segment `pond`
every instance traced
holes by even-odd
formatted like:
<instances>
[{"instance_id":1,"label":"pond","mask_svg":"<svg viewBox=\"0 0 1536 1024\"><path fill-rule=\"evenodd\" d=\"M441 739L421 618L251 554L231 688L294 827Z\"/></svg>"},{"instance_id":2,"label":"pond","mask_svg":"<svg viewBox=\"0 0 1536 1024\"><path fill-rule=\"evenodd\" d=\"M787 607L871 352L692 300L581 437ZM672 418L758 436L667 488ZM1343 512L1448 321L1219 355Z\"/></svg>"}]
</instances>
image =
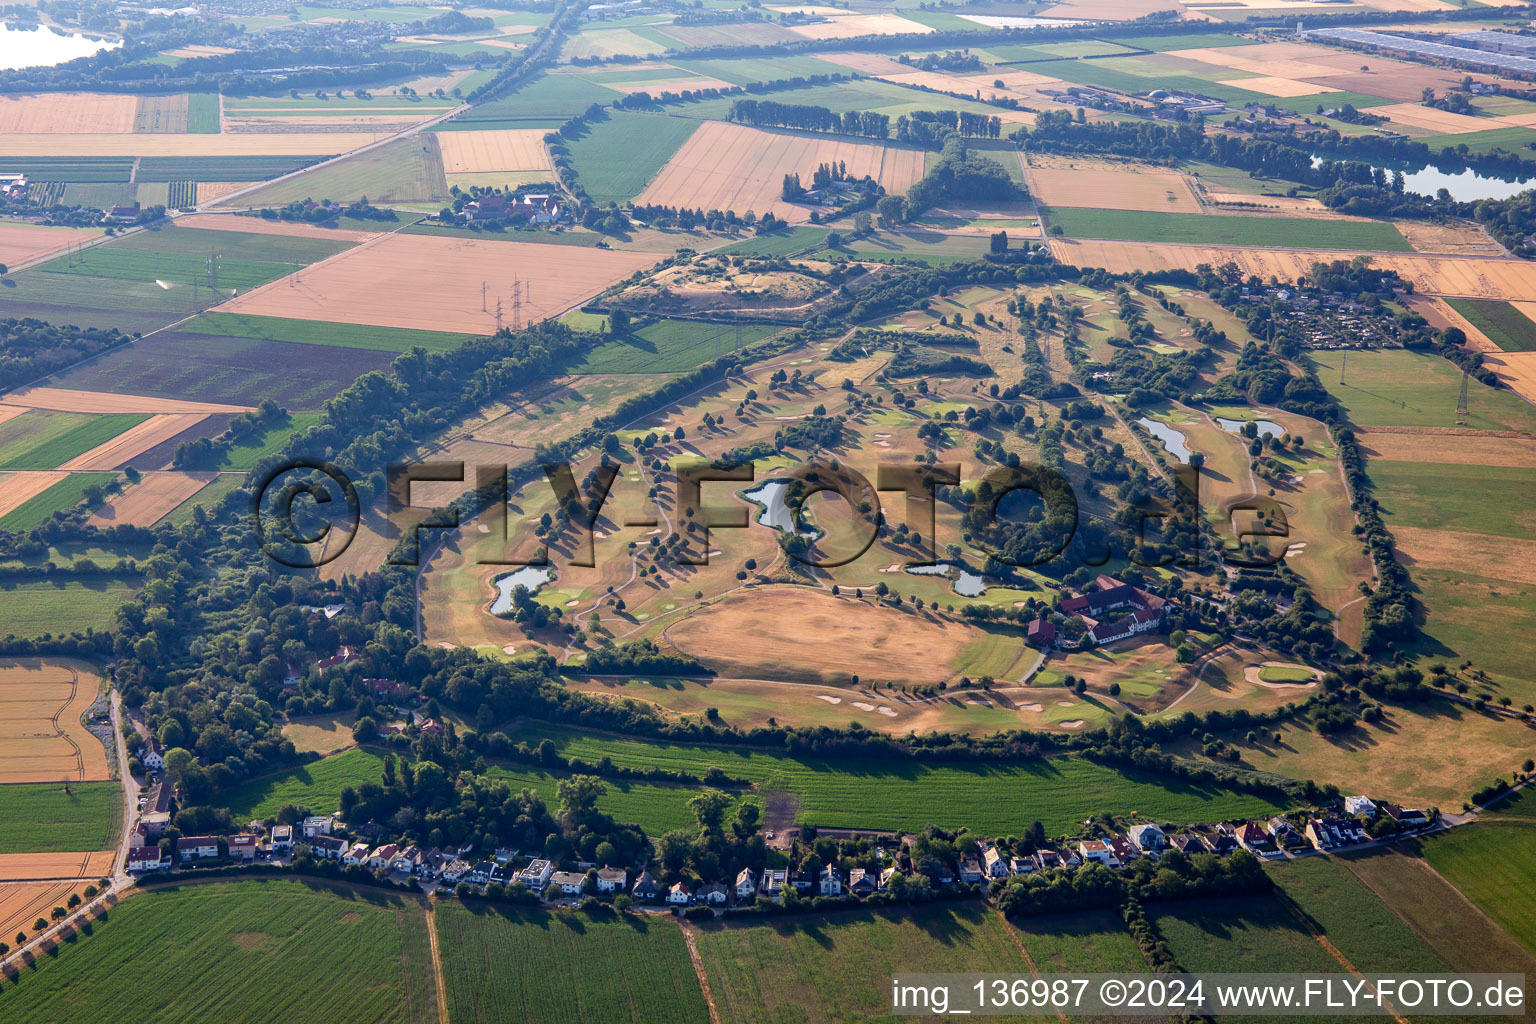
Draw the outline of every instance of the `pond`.
<instances>
[{"instance_id":1,"label":"pond","mask_svg":"<svg viewBox=\"0 0 1536 1024\"><path fill-rule=\"evenodd\" d=\"M1136 422L1159 440L1167 451L1180 460L1187 463L1191 453L1187 446L1185 436L1169 425L1143 416Z\"/></svg>"},{"instance_id":2,"label":"pond","mask_svg":"<svg viewBox=\"0 0 1536 1024\"><path fill-rule=\"evenodd\" d=\"M1223 418L1218 416L1213 419L1222 429L1235 433L1241 433L1244 426L1249 422L1255 423L1259 437L1278 437L1286 433L1285 429L1276 423L1263 419L1252 421Z\"/></svg>"},{"instance_id":3,"label":"pond","mask_svg":"<svg viewBox=\"0 0 1536 1024\"><path fill-rule=\"evenodd\" d=\"M952 582L952 588L957 595L964 597L978 597L983 595L987 589L985 578L961 566L957 567L946 563L908 567L904 570L910 574L929 576L947 576L952 569L958 569L958 575Z\"/></svg>"},{"instance_id":4,"label":"pond","mask_svg":"<svg viewBox=\"0 0 1536 1024\"><path fill-rule=\"evenodd\" d=\"M494 615L513 611L513 592L519 585L534 593L553 578L552 568L540 566L525 566L495 580L498 596L489 609Z\"/></svg>"},{"instance_id":5,"label":"pond","mask_svg":"<svg viewBox=\"0 0 1536 1024\"><path fill-rule=\"evenodd\" d=\"M1446 189L1452 199L1462 203L1479 200L1500 200L1510 198L1536 186L1528 180L1513 180L1482 174L1468 168L1454 173L1441 170L1435 166L1399 165L1395 166L1384 164L1379 167L1390 177L1399 170L1404 174L1406 191L1429 197L1435 197L1441 188ZM1324 157L1314 154L1311 159L1314 167L1323 161Z\"/></svg>"},{"instance_id":6,"label":"pond","mask_svg":"<svg viewBox=\"0 0 1536 1024\"><path fill-rule=\"evenodd\" d=\"M0 70L52 66L121 46L121 42L63 33L50 28L18 29L0 23Z\"/></svg>"},{"instance_id":7,"label":"pond","mask_svg":"<svg viewBox=\"0 0 1536 1024\"><path fill-rule=\"evenodd\" d=\"M792 515L786 500L786 496L790 481L786 479L773 479L742 493L743 497L761 506L761 510L756 518L757 522L788 533L795 529ZM815 536L818 532L814 527L804 526L800 531L803 536Z\"/></svg>"}]
</instances>

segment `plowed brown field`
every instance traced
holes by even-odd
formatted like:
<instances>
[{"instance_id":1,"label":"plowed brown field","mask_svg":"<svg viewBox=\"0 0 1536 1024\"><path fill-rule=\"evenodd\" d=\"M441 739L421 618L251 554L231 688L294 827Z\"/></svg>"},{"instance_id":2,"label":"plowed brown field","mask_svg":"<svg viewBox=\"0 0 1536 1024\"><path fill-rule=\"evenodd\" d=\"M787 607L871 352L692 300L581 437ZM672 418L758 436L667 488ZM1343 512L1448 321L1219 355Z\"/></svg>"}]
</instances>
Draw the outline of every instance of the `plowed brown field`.
<instances>
[{"instance_id":1,"label":"plowed brown field","mask_svg":"<svg viewBox=\"0 0 1536 1024\"><path fill-rule=\"evenodd\" d=\"M144 473L139 483L131 485L116 498L99 509L88 521L88 525L104 528L125 523L137 526L151 526L192 496L217 477L217 473L165 472Z\"/></svg>"}]
</instances>

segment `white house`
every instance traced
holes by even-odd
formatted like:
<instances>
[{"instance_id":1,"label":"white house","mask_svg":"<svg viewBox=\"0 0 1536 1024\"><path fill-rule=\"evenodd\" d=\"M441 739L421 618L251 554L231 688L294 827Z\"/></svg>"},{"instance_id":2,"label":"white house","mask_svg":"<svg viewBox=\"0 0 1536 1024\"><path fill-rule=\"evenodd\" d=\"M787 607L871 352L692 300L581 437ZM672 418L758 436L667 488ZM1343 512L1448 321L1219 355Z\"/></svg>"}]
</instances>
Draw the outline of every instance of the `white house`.
<instances>
[{"instance_id":1,"label":"white house","mask_svg":"<svg viewBox=\"0 0 1536 1024\"><path fill-rule=\"evenodd\" d=\"M145 741L140 753L140 761L146 768L158 771L164 768L163 756L155 739L151 737Z\"/></svg>"},{"instance_id":2,"label":"white house","mask_svg":"<svg viewBox=\"0 0 1536 1024\"><path fill-rule=\"evenodd\" d=\"M290 852L294 845L294 832L292 826L284 825L273 826L270 834L269 845L273 853L283 853Z\"/></svg>"},{"instance_id":3,"label":"white house","mask_svg":"<svg viewBox=\"0 0 1536 1024\"><path fill-rule=\"evenodd\" d=\"M1035 861L1030 857L1016 856L1012 858L1009 866L1012 874L1023 874L1032 873L1035 869Z\"/></svg>"},{"instance_id":4,"label":"white house","mask_svg":"<svg viewBox=\"0 0 1536 1024\"><path fill-rule=\"evenodd\" d=\"M1374 817L1377 811L1377 805L1369 798L1363 795L1345 797L1344 804L1346 812L1352 815Z\"/></svg>"},{"instance_id":5,"label":"white house","mask_svg":"<svg viewBox=\"0 0 1536 1024\"><path fill-rule=\"evenodd\" d=\"M738 875L735 882L736 893L738 901L745 901L753 899L757 888L757 878L751 869L745 867Z\"/></svg>"},{"instance_id":6,"label":"white house","mask_svg":"<svg viewBox=\"0 0 1536 1024\"><path fill-rule=\"evenodd\" d=\"M1131 842L1142 851L1152 852L1162 850L1166 845L1166 838L1160 827L1154 824L1139 824L1133 826L1127 831Z\"/></svg>"},{"instance_id":7,"label":"white house","mask_svg":"<svg viewBox=\"0 0 1536 1024\"><path fill-rule=\"evenodd\" d=\"M784 890L788 883L788 871L781 869L765 869L762 876L760 887L761 895L772 900L781 898Z\"/></svg>"},{"instance_id":8,"label":"white house","mask_svg":"<svg viewBox=\"0 0 1536 1024\"><path fill-rule=\"evenodd\" d=\"M570 895L580 895L585 885L586 877L582 872L556 871L551 874L550 879L551 884L557 885L563 894Z\"/></svg>"},{"instance_id":9,"label":"white house","mask_svg":"<svg viewBox=\"0 0 1536 1024\"><path fill-rule=\"evenodd\" d=\"M644 900L654 900L659 894L659 886L649 871L643 869L633 888L632 893L635 899Z\"/></svg>"},{"instance_id":10,"label":"white house","mask_svg":"<svg viewBox=\"0 0 1536 1024\"><path fill-rule=\"evenodd\" d=\"M367 867L374 870L388 866L399 851L398 845L392 843L374 849L370 854L367 860Z\"/></svg>"},{"instance_id":11,"label":"white house","mask_svg":"<svg viewBox=\"0 0 1536 1024\"><path fill-rule=\"evenodd\" d=\"M178 861L185 861L216 858L218 854L218 839L214 836L203 836L199 837L185 837L177 840L176 848Z\"/></svg>"},{"instance_id":12,"label":"white house","mask_svg":"<svg viewBox=\"0 0 1536 1024\"><path fill-rule=\"evenodd\" d=\"M131 873L139 873L159 870L166 866L160 848L156 846L130 848L127 864L127 870Z\"/></svg>"},{"instance_id":13,"label":"white house","mask_svg":"<svg viewBox=\"0 0 1536 1024\"><path fill-rule=\"evenodd\" d=\"M819 877L819 893L824 896L838 896L842 894L843 884L841 874L834 865L826 865L822 870Z\"/></svg>"},{"instance_id":14,"label":"white house","mask_svg":"<svg viewBox=\"0 0 1536 1024\"><path fill-rule=\"evenodd\" d=\"M597 887L600 892L621 892L625 889L627 882L627 874L624 869L603 867L597 870Z\"/></svg>"},{"instance_id":15,"label":"white house","mask_svg":"<svg viewBox=\"0 0 1536 1024\"><path fill-rule=\"evenodd\" d=\"M412 845L398 852L390 863L391 870L400 873L414 873L422 857L422 852L419 847Z\"/></svg>"},{"instance_id":16,"label":"white house","mask_svg":"<svg viewBox=\"0 0 1536 1024\"><path fill-rule=\"evenodd\" d=\"M689 903L691 898L690 890L683 882L677 882L667 891L666 902L673 905L685 905Z\"/></svg>"},{"instance_id":17,"label":"white house","mask_svg":"<svg viewBox=\"0 0 1536 1024\"><path fill-rule=\"evenodd\" d=\"M472 868L468 862L460 858L455 857L443 867L440 877L445 882L455 884L461 881L468 875Z\"/></svg>"},{"instance_id":18,"label":"white house","mask_svg":"<svg viewBox=\"0 0 1536 1024\"><path fill-rule=\"evenodd\" d=\"M983 863L986 876L992 879L1006 878L1010 874L1008 861L999 852L994 845L986 849L983 855Z\"/></svg>"},{"instance_id":19,"label":"white house","mask_svg":"<svg viewBox=\"0 0 1536 1024\"><path fill-rule=\"evenodd\" d=\"M1079 842L1076 851L1083 862L1093 862L1112 867L1119 867L1121 862L1110 845L1102 840L1087 840Z\"/></svg>"},{"instance_id":20,"label":"white house","mask_svg":"<svg viewBox=\"0 0 1536 1024\"><path fill-rule=\"evenodd\" d=\"M518 873L517 877L527 888L542 892L548 883L555 868L550 861L542 859L536 859Z\"/></svg>"},{"instance_id":21,"label":"white house","mask_svg":"<svg viewBox=\"0 0 1536 1024\"><path fill-rule=\"evenodd\" d=\"M727 890L725 886L717 882L712 882L700 887L696 897L707 904L716 906L725 904L727 900Z\"/></svg>"},{"instance_id":22,"label":"white house","mask_svg":"<svg viewBox=\"0 0 1536 1024\"><path fill-rule=\"evenodd\" d=\"M304 819L301 826L301 833L304 838L309 839L321 835L330 835L332 831L333 819L327 816L312 816Z\"/></svg>"},{"instance_id":23,"label":"white house","mask_svg":"<svg viewBox=\"0 0 1536 1024\"><path fill-rule=\"evenodd\" d=\"M343 857L342 862L344 866L353 867L366 866L371 848L367 843L359 842L351 846Z\"/></svg>"}]
</instances>

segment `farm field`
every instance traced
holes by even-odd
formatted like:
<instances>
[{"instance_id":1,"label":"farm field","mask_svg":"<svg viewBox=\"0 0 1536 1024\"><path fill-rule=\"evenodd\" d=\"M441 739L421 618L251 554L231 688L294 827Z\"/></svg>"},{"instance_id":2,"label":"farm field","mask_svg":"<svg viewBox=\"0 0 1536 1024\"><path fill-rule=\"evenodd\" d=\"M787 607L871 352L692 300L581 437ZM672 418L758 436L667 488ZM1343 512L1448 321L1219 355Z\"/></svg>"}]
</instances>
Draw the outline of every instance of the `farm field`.
<instances>
[{"instance_id":1,"label":"farm field","mask_svg":"<svg viewBox=\"0 0 1536 1024\"><path fill-rule=\"evenodd\" d=\"M121 494L96 510L87 522L91 525L103 528L123 524L139 526L152 526L215 479L215 474L204 472L152 472L144 474L139 483L130 485Z\"/></svg>"},{"instance_id":2,"label":"farm field","mask_svg":"<svg viewBox=\"0 0 1536 1024\"><path fill-rule=\"evenodd\" d=\"M656 262L652 254L415 235L393 235L303 273L301 282L292 286L279 282L244 294L223 306L224 312L415 329L490 334L497 328L494 309L483 309L482 282L494 272L501 295L506 295L515 277L525 285L522 315L530 321L556 314L594 295L608 285ZM418 301L423 290L435 296L429 305Z\"/></svg>"},{"instance_id":3,"label":"farm field","mask_svg":"<svg viewBox=\"0 0 1536 1024\"><path fill-rule=\"evenodd\" d=\"M145 1021L219 1020L233 1024L273 1020L275 1015L311 1015L340 1024L434 1024L438 1019L427 927L419 901L369 890L354 893L274 879L171 888L138 895L111 910L109 919L95 923L90 933L64 945L58 957L41 957L25 981L5 992L6 1014L29 1020L67 1020L89 1024L117 1019L121 1012L121 978L130 968L143 990L136 998L138 1016ZM187 977L202 978L202 984L186 985ZM286 976L291 984L273 984Z\"/></svg>"},{"instance_id":4,"label":"farm field","mask_svg":"<svg viewBox=\"0 0 1536 1024\"><path fill-rule=\"evenodd\" d=\"M449 901L435 909L449 1016L454 1022L489 1024L508 1020L588 1022L598 1024L631 1021L641 1024L696 1023L709 1017L679 924L668 916L592 914L478 906L468 907ZM617 969L596 972L577 985L570 984L570 964L602 962Z\"/></svg>"},{"instance_id":5,"label":"farm field","mask_svg":"<svg viewBox=\"0 0 1536 1024\"><path fill-rule=\"evenodd\" d=\"M1459 299L1450 299L1448 304L1481 331L1501 350L1507 352L1522 352L1536 350L1536 322L1509 303Z\"/></svg>"},{"instance_id":6,"label":"farm field","mask_svg":"<svg viewBox=\"0 0 1536 1024\"><path fill-rule=\"evenodd\" d=\"M882 230L854 239L847 239L839 249L829 249L824 252L844 255L853 260L911 260L937 266L979 258L987 251L988 240L980 235L943 233L916 228L895 230Z\"/></svg>"},{"instance_id":7,"label":"farm field","mask_svg":"<svg viewBox=\"0 0 1536 1024\"><path fill-rule=\"evenodd\" d=\"M71 246L101 237L99 233L91 229L57 227L20 223L0 223L0 262L11 268L15 268L24 263L49 256L62 251Z\"/></svg>"},{"instance_id":8,"label":"farm field","mask_svg":"<svg viewBox=\"0 0 1536 1024\"><path fill-rule=\"evenodd\" d=\"M19 659L0 663L0 784L21 783L105 781L111 776L103 743L86 729L80 719L102 691L102 680L93 668L82 663L49 659Z\"/></svg>"},{"instance_id":9,"label":"farm field","mask_svg":"<svg viewBox=\"0 0 1536 1024\"><path fill-rule=\"evenodd\" d=\"M869 762L795 757L760 752L584 735L553 727L543 727L512 736L535 744L548 736L562 754L595 762L608 755L617 765L665 767L701 776L709 766L718 766L730 776L752 779L763 789L785 790L800 799L799 821L849 828L917 831L931 821L945 828L965 824L982 834L1018 833L1034 820L1042 820L1049 835L1064 832L1083 817L1082 809L1136 811L1159 821L1198 821L1267 813L1276 805L1262 798L1214 788L1171 785L1073 757L1045 761L970 765L896 763L873 765Z\"/></svg>"},{"instance_id":10,"label":"farm field","mask_svg":"<svg viewBox=\"0 0 1536 1024\"><path fill-rule=\"evenodd\" d=\"M1526 501L1536 483L1536 468L1376 460L1368 467L1390 529L1396 523L1421 529L1528 539L1536 522L1536 511Z\"/></svg>"},{"instance_id":11,"label":"farm field","mask_svg":"<svg viewBox=\"0 0 1536 1024\"><path fill-rule=\"evenodd\" d=\"M232 206L279 205L310 199L330 199L337 202L352 202L364 196L376 202L440 201L447 198L447 186L441 153L432 134L422 133L397 140L285 181L280 181L227 200ZM254 180L248 177L229 177L224 180ZM348 141L347 148L363 144L359 141ZM351 135L337 138L358 139Z\"/></svg>"},{"instance_id":12,"label":"farm field","mask_svg":"<svg viewBox=\"0 0 1536 1024\"><path fill-rule=\"evenodd\" d=\"M0 470L49 470L56 469L147 421L148 417L141 414L119 413L92 417L79 414L33 410L0 424Z\"/></svg>"},{"instance_id":13,"label":"farm field","mask_svg":"<svg viewBox=\"0 0 1536 1024\"><path fill-rule=\"evenodd\" d=\"M299 344L402 353L419 346L430 352L449 351L461 345L469 336L453 333L376 327L217 312L208 312L184 325L189 333Z\"/></svg>"},{"instance_id":14,"label":"farm field","mask_svg":"<svg viewBox=\"0 0 1536 1024\"><path fill-rule=\"evenodd\" d=\"M1422 844L1423 855L1430 865L1479 908L1531 951L1536 952L1536 905L1532 886L1536 879L1536 832L1526 820L1483 820L1473 825L1424 840Z\"/></svg>"},{"instance_id":15,"label":"farm field","mask_svg":"<svg viewBox=\"0 0 1536 1024\"><path fill-rule=\"evenodd\" d=\"M60 853L106 849L115 846L122 819L122 789L116 781L69 783L67 794L61 783L19 783L5 786L0 804L0 854L33 853Z\"/></svg>"},{"instance_id":16,"label":"farm field","mask_svg":"<svg viewBox=\"0 0 1536 1024\"><path fill-rule=\"evenodd\" d=\"M545 75L532 78L513 92L476 105L470 110L436 127L438 133L469 130L515 129L551 130L595 103L608 104L618 97L618 93L582 76L560 75Z\"/></svg>"},{"instance_id":17,"label":"farm field","mask_svg":"<svg viewBox=\"0 0 1536 1024\"><path fill-rule=\"evenodd\" d=\"M1174 170L1139 164L1036 155L1031 157L1027 178L1031 193L1040 204L1053 208L1066 207L1195 214L1202 212L1199 202L1182 174Z\"/></svg>"},{"instance_id":18,"label":"farm field","mask_svg":"<svg viewBox=\"0 0 1536 1024\"><path fill-rule=\"evenodd\" d=\"M685 321L661 321L634 331L631 335L610 341L588 352L578 366L572 368L572 373L605 373L618 374L686 372L715 358L761 340L777 329L760 325L746 325L739 331L732 327Z\"/></svg>"},{"instance_id":19,"label":"farm field","mask_svg":"<svg viewBox=\"0 0 1536 1024\"><path fill-rule=\"evenodd\" d=\"M890 978L893 973L921 971L958 971L1011 974L1029 970L1010 932L1011 926L995 911L973 902L916 909L851 911L749 923L717 923L689 924L723 1024L801 1021L811 1024L863 1021L886 1015L890 1004Z\"/></svg>"},{"instance_id":20,"label":"farm field","mask_svg":"<svg viewBox=\"0 0 1536 1024\"><path fill-rule=\"evenodd\" d=\"M1378 222L1225 215L1058 208L1050 213L1050 224L1061 227L1069 237L1206 245L1305 247L1330 249L1411 252L1411 246L1393 226Z\"/></svg>"},{"instance_id":21,"label":"farm field","mask_svg":"<svg viewBox=\"0 0 1536 1024\"><path fill-rule=\"evenodd\" d=\"M222 473L214 481L196 493L163 517L162 522L175 526L182 525L193 520L194 509L200 505L211 509L227 494L239 488L245 482L245 475L240 473Z\"/></svg>"},{"instance_id":22,"label":"farm field","mask_svg":"<svg viewBox=\"0 0 1536 1024\"><path fill-rule=\"evenodd\" d=\"M20 477L24 479L24 492L43 486L30 495L23 494L24 500L0 515L0 530L31 530L45 523L56 512L72 509L84 500L86 488L96 485L103 485L112 480L115 473L76 473L50 474L35 473L13 474L6 481ZM54 622L53 612L43 612L39 617L23 616L23 620L32 622L34 626L41 622ZM93 625L95 617L90 615L91 608L88 602L82 612ZM0 605L7 604L6 589L0 585ZM33 592L40 596L48 591L39 589Z\"/></svg>"},{"instance_id":23,"label":"farm field","mask_svg":"<svg viewBox=\"0 0 1536 1024\"><path fill-rule=\"evenodd\" d=\"M10 881L98 880L110 875L114 868L117 850L99 850L82 852L0 853L0 878Z\"/></svg>"},{"instance_id":24,"label":"farm field","mask_svg":"<svg viewBox=\"0 0 1536 1024\"><path fill-rule=\"evenodd\" d=\"M543 140L543 132L533 129L444 132L437 137L448 185L472 183L507 185L551 179L553 172Z\"/></svg>"},{"instance_id":25,"label":"farm field","mask_svg":"<svg viewBox=\"0 0 1536 1024\"><path fill-rule=\"evenodd\" d=\"M30 933L34 922L37 918L51 919L51 909L56 906L65 906L71 895L77 895L84 900L83 891L87 883L83 880L68 881L22 882L0 882L0 933L10 941L19 933Z\"/></svg>"},{"instance_id":26,"label":"farm field","mask_svg":"<svg viewBox=\"0 0 1536 1024\"><path fill-rule=\"evenodd\" d=\"M598 202L625 201L640 195L667 163L701 126L697 120L647 113L613 112L608 118L589 125L584 134L569 143L572 160L583 187Z\"/></svg>"},{"instance_id":27,"label":"farm field","mask_svg":"<svg viewBox=\"0 0 1536 1024\"><path fill-rule=\"evenodd\" d=\"M1358 426L1455 427L1461 374L1456 366L1439 357L1399 350L1351 353L1346 368L1340 352L1315 351L1309 354L1321 381L1347 411L1351 422ZM1490 388L1470 380L1467 428L1536 433L1536 410L1509 391ZM1346 381L1340 384L1341 370Z\"/></svg>"}]
</instances>

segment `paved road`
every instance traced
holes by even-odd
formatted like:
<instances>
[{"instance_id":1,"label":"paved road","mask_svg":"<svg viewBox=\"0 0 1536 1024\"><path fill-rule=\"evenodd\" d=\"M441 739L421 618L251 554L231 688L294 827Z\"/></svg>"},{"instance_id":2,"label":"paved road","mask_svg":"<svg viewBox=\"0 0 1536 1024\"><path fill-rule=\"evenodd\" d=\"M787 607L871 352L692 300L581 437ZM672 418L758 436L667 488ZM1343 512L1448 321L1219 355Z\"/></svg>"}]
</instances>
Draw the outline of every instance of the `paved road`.
<instances>
[{"instance_id":1,"label":"paved road","mask_svg":"<svg viewBox=\"0 0 1536 1024\"><path fill-rule=\"evenodd\" d=\"M133 844L133 827L138 811L139 784L128 769L128 759L126 742L123 732L123 718L120 692L114 688L111 694L111 714L124 799L123 831L112 878L114 887L127 886L132 880L127 871L128 852Z\"/></svg>"}]
</instances>

